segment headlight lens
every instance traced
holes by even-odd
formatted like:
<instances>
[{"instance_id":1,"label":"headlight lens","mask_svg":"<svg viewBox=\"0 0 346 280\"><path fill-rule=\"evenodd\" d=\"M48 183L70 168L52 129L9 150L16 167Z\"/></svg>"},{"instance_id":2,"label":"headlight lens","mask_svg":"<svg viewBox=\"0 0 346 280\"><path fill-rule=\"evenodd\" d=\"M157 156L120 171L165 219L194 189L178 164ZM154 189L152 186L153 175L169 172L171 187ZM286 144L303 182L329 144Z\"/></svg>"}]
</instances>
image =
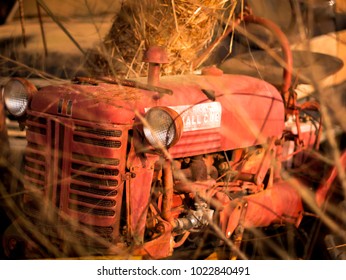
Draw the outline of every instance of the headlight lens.
<instances>
[{"instance_id":1,"label":"headlight lens","mask_svg":"<svg viewBox=\"0 0 346 280\"><path fill-rule=\"evenodd\" d=\"M145 117L147 124L144 124L144 134L147 140L153 147L158 148L168 148L175 144L179 140L183 130L183 122L181 116L175 111L167 107L153 107L146 113Z\"/></svg>"},{"instance_id":2,"label":"headlight lens","mask_svg":"<svg viewBox=\"0 0 346 280\"><path fill-rule=\"evenodd\" d=\"M13 115L17 117L23 116L27 109L32 96L37 90L35 86L26 80L19 78L14 78L9 81L5 86L4 91L4 99L5 105L8 111Z\"/></svg>"}]
</instances>

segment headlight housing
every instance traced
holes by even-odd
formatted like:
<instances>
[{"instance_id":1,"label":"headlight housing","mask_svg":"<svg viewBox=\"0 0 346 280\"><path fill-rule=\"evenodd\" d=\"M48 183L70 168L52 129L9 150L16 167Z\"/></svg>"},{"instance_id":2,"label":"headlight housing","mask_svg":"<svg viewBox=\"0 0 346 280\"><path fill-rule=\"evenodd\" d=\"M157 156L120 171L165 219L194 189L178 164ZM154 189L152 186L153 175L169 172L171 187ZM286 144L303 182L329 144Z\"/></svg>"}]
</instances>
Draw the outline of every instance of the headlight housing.
<instances>
[{"instance_id":1,"label":"headlight housing","mask_svg":"<svg viewBox=\"0 0 346 280\"><path fill-rule=\"evenodd\" d=\"M155 148L168 148L172 146L179 140L183 130L183 122L181 116L177 112L170 108L166 107L156 107L149 109L145 115L146 122L143 129L146 140Z\"/></svg>"},{"instance_id":2,"label":"headlight housing","mask_svg":"<svg viewBox=\"0 0 346 280\"><path fill-rule=\"evenodd\" d=\"M25 114L33 95L37 90L35 86L27 80L20 78L13 78L5 85L3 93L4 102L6 107L10 114L16 117L20 117Z\"/></svg>"}]
</instances>

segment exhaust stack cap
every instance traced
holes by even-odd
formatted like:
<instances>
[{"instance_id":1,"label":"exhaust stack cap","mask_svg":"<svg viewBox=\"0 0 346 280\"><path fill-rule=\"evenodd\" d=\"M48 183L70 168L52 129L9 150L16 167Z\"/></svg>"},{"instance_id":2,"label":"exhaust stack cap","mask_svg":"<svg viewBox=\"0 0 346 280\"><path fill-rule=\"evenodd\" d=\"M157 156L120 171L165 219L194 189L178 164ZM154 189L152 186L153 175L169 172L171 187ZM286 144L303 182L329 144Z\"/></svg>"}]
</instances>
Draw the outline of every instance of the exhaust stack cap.
<instances>
[{"instance_id":1,"label":"exhaust stack cap","mask_svg":"<svg viewBox=\"0 0 346 280\"><path fill-rule=\"evenodd\" d=\"M164 48L160 46L152 46L148 48L148 49L145 53L143 58L143 62L150 63L160 64L164 64L168 63L168 57L166 52Z\"/></svg>"},{"instance_id":2,"label":"exhaust stack cap","mask_svg":"<svg viewBox=\"0 0 346 280\"><path fill-rule=\"evenodd\" d=\"M168 63L168 57L166 52L164 48L159 46L153 46L148 48L148 49L144 55L143 61L149 63L148 74L148 84L154 86L158 86L159 82L160 70L160 65L166 63Z\"/></svg>"}]
</instances>

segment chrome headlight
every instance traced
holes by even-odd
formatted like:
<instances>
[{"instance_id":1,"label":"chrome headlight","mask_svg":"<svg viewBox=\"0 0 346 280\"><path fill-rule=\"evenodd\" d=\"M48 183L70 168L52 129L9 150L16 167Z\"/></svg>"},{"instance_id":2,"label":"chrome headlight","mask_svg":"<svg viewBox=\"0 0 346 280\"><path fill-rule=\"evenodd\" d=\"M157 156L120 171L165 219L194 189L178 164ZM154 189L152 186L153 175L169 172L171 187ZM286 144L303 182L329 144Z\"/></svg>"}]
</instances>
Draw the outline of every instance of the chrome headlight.
<instances>
[{"instance_id":1,"label":"chrome headlight","mask_svg":"<svg viewBox=\"0 0 346 280\"><path fill-rule=\"evenodd\" d=\"M27 80L20 78L13 78L5 85L3 95L5 105L9 113L17 117L23 116L25 114L32 97L32 96L37 90L35 86Z\"/></svg>"},{"instance_id":2,"label":"chrome headlight","mask_svg":"<svg viewBox=\"0 0 346 280\"><path fill-rule=\"evenodd\" d=\"M153 147L158 148L168 148L175 144L179 140L183 130L183 122L181 116L175 111L167 107L156 107L149 109L145 116L146 123L144 125L144 134L147 140Z\"/></svg>"}]
</instances>

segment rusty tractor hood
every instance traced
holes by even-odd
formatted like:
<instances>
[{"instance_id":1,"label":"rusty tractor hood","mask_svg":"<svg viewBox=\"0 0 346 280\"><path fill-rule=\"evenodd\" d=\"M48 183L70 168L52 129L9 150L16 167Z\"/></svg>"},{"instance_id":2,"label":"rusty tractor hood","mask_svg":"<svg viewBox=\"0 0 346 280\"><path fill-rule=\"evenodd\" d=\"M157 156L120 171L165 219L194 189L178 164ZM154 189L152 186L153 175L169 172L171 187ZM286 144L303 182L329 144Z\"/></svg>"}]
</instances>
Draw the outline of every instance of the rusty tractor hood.
<instances>
[{"instance_id":1,"label":"rusty tractor hood","mask_svg":"<svg viewBox=\"0 0 346 280\"><path fill-rule=\"evenodd\" d=\"M284 105L280 94L276 88L264 81L251 77L239 75L228 75L224 74L219 76L203 75L167 76L161 77L158 87L171 90L172 95L164 94L157 99L157 92L119 85L103 83L96 85L80 85L74 84L43 87L35 96L31 104L31 110L63 117L99 123L123 124L127 125L135 123L136 112L143 114L151 107L160 106L168 106L182 114L184 125L184 131L181 139L172 151L180 155L185 155L186 148L179 148L190 144L193 152L193 143L200 139L207 151L245 147L265 142L268 137L281 136L284 126ZM137 82L146 83L145 79L139 79ZM200 152L200 143L196 149Z\"/></svg>"},{"instance_id":2,"label":"rusty tractor hood","mask_svg":"<svg viewBox=\"0 0 346 280\"><path fill-rule=\"evenodd\" d=\"M62 85L47 86L40 89L33 99L31 105L31 110L52 115L93 122L113 124L132 124L134 119L136 109L142 107L141 103L150 101L150 92L143 91L139 89L104 83L96 85L62 84Z\"/></svg>"}]
</instances>

